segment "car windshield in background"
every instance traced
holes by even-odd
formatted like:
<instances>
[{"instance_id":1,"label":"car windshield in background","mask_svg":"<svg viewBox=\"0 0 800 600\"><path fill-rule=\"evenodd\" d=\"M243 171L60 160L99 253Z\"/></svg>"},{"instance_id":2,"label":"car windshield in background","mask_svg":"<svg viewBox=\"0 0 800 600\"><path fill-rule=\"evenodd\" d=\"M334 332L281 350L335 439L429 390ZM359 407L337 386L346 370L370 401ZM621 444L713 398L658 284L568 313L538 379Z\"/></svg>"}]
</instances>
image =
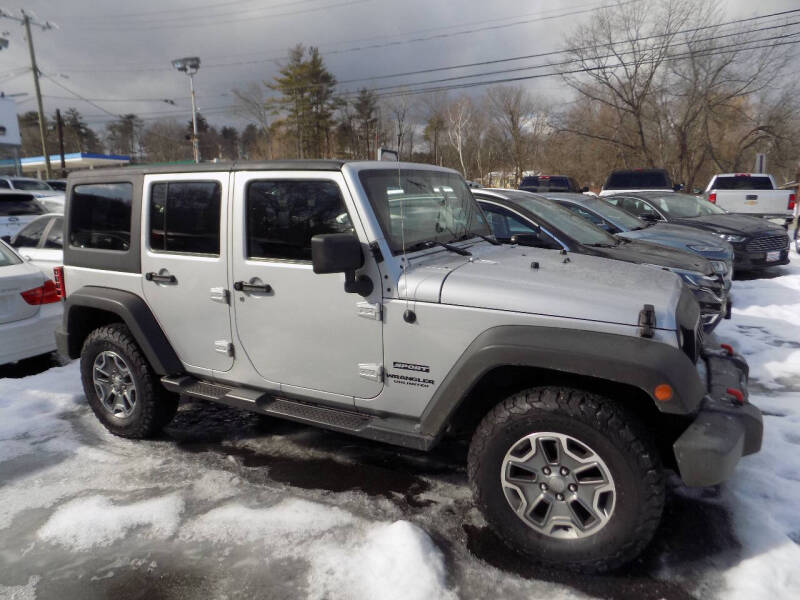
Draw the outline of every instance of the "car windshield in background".
<instances>
[{"instance_id":1,"label":"car windshield in background","mask_svg":"<svg viewBox=\"0 0 800 600\"><path fill-rule=\"evenodd\" d=\"M14 189L30 191L53 191L51 187L47 183L38 180L24 179L11 179Z\"/></svg>"},{"instance_id":2,"label":"car windshield in background","mask_svg":"<svg viewBox=\"0 0 800 600\"><path fill-rule=\"evenodd\" d=\"M579 200L573 200L572 202L584 207L602 217L624 231L641 229L648 225L647 223L625 211L603 200L587 196L581 196ZM561 198L554 197L552 200L562 202Z\"/></svg>"},{"instance_id":3,"label":"car windshield in background","mask_svg":"<svg viewBox=\"0 0 800 600\"><path fill-rule=\"evenodd\" d=\"M46 211L36 200L32 195L25 194L4 193L0 195L0 216L12 216L35 215L44 214Z\"/></svg>"},{"instance_id":4,"label":"car windshield in background","mask_svg":"<svg viewBox=\"0 0 800 600\"><path fill-rule=\"evenodd\" d=\"M0 267L8 266L16 264L20 264L22 262L4 243L0 242Z\"/></svg>"},{"instance_id":5,"label":"car windshield in background","mask_svg":"<svg viewBox=\"0 0 800 600\"><path fill-rule=\"evenodd\" d=\"M531 212L535 216L546 222L581 244L589 246L613 246L619 243L615 237L570 211L545 198L532 196L525 192L519 192L503 190L505 194L516 203Z\"/></svg>"},{"instance_id":6,"label":"car windshield in background","mask_svg":"<svg viewBox=\"0 0 800 600\"><path fill-rule=\"evenodd\" d=\"M660 196L649 196L648 200L669 217L676 218L687 218L704 216L716 214L725 214L726 211L707 201L687 194L675 193L671 193Z\"/></svg>"},{"instance_id":7,"label":"car windshield in background","mask_svg":"<svg viewBox=\"0 0 800 600\"><path fill-rule=\"evenodd\" d=\"M476 202L463 180L456 174L431 170L385 169L361 170L359 177L392 251L396 254L411 248L418 248L425 242L452 242L480 235L490 235L490 229Z\"/></svg>"},{"instance_id":8,"label":"car windshield in background","mask_svg":"<svg viewBox=\"0 0 800 600\"><path fill-rule=\"evenodd\" d=\"M731 177L717 177L714 185L714 189L719 190L772 190L773 186L769 177L761 176L738 175Z\"/></svg>"},{"instance_id":9,"label":"car windshield in background","mask_svg":"<svg viewBox=\"0 0 800 600\"><path fill-rule=\"evenodd\" d=\"M672 189L672 183L666 172L658 171L645 170L641 171L624 171L614 172L610 174L604 187L607 189L650 189L657 188Z\"/></svg>"}]
</instances>

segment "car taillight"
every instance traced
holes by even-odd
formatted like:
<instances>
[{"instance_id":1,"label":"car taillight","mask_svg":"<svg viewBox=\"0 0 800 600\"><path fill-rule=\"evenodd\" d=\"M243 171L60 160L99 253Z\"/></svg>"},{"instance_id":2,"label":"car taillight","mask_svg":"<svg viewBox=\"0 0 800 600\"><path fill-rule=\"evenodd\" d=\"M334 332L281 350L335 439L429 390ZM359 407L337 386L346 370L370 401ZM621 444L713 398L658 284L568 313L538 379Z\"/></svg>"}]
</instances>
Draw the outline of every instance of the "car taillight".
<instances>
[{"instance_id":1,"label":"car taillight","mask_svg":"<svg viewBox=\"0 0 800 600\"><path fill-rule=\"evenodd\" d=\"M64 278L64 272L63 267L54 267L54 281L59 299L64 299L66 296L66 292Z\"/></svg>"},{"instance_id":2,"label":"car taillight","mask_svg":"<svg viewBox=\"0 0 800 600\"><path fill-rule=\"evenodd\" d=\"M21 295L28 305L40 305L60 302L61 299L57 292L56 284L48 278L42 286L21 292Z\"/></svg>"},{"instance_id":3,"label":"car taillight","mask_svg":"<svg viewBox=\"0 0 800 600\"><path fill-rule=\"evenodd\" d=\"M789 199L787 209L790 210L794 210L796 203L796 196L793 192L789 195Z\"/></svg>"},{"instance_id":4,"label":"car taillight","mask_svg":"<svg viewBox=\"0 0 800 600\"><path fill-rule=\"evenodd\" d=\"M708 198L709 202L714 203L716 203L716 194L717 193L713 192L709 194Z\"/></svg>"}]
</instances>

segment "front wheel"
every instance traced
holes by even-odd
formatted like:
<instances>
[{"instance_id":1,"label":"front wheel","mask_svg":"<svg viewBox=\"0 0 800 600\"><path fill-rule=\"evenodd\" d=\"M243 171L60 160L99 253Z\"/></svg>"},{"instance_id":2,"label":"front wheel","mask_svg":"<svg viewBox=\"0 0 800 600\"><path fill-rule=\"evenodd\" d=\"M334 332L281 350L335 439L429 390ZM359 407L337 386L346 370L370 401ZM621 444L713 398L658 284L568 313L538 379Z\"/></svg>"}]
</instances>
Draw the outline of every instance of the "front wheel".
<instances>
[{"instance_id":1,"label":"front wheel","mask_svg":"<svg viewBox=\"0 0 800 600\"><path fill-rule=\"evenodd\" d=\"M470 447L468 470L476 502L490 526L508 545L542 565L588 572L601 572L618 567L635 558L649 542L661 518L664 500L664 483L659 457L638 421L611 399L578 390L560 387L541 387L525 390L504 400L485 417L474 434Z\"/></svg>"}]
</instances>

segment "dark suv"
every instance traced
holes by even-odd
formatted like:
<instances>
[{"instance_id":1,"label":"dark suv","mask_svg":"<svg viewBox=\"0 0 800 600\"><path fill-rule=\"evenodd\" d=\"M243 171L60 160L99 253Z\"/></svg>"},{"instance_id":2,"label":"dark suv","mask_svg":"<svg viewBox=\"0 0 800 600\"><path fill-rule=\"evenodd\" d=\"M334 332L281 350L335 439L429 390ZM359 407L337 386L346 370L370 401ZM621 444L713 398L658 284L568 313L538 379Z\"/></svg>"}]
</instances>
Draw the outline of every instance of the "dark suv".
<instances>
[{"instance_id":1,"label":"dark suv","mask_svg":"<svg viewBox=\"0 0 800 600\"><path fill-rule=\"evenodd\" d=\"M681 187L674 185L668 172L664 169L635 169L615 170L611 172L607 178L600 195L603 196L621 191L646 190L669 191L677 191Z\"/></svg>"}]
</instances>

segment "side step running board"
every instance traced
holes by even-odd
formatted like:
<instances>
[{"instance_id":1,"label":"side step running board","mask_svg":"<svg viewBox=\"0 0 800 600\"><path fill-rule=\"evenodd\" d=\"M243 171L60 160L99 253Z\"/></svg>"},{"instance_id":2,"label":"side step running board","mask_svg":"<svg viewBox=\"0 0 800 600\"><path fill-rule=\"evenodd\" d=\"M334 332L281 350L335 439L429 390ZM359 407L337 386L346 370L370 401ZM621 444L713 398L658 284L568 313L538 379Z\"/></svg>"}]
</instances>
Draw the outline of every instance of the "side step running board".
<instances>
[{"instance_id":1,"label":"side step running board","mask_svg":"<svg viewBox=\"0 0 800 600\"><path fill-rule=\"evenodd\" d=\"M313 405L305 402L274 397L267 393L247 388L237 388L220 384L200 381L190 376L176 377L162 377L162 384L170 391L191 397L220 403L243 409L349 433L357 433L372 421L372 417L351 411Z\"/></svg>"}]
</instances>

